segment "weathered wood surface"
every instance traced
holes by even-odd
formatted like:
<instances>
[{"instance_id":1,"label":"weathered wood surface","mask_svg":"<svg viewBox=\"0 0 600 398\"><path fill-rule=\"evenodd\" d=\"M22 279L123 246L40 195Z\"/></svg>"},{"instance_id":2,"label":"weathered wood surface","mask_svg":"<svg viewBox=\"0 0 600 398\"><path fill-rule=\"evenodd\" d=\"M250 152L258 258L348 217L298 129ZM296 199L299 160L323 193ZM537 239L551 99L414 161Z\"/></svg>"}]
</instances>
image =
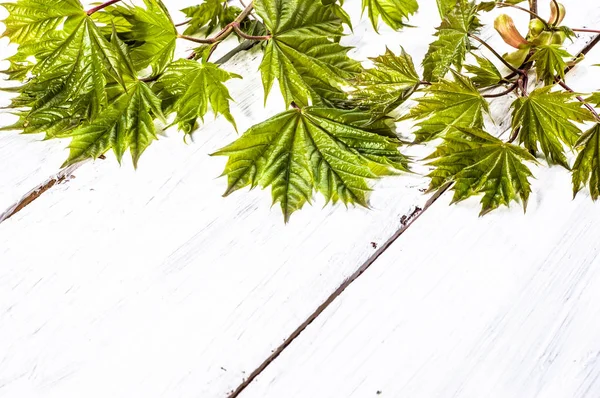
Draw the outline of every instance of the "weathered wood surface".
<instances>
[{"instance_id":1,"label":"weathered wood surface","mask_svg":"<svg viewBox=\"0 0 600 398\"><path fill-rule=\"evenodd\" d=\"M291 223L284 227L278 208L269 209L269 192L242 192L223 200L225 181L217 178L225 161L206 155L237 137L228 124L219 120L207 124L195 136L195 143L185 146L179 134L171 132L148 150L135 173L129 163L120 168L113 159L86 164L75 172L75 178L55 186L0 227L0 397L137 396L224 397L250 374L326 301L340 284L374 259L379 247L394 236L429 198L421 193L428 180L416 174L379 181L371 201L373 209L321 208L322 201L294 216ZM420 62L438 17L434 2L429 2L412 22L419 27L398 34L375 36L366 20L355 26L355 34L345 41L356 46L355 55L360 59L382 53L386 44L395 51L400 44ZM224 68L247 76L243 81L232 82L231 91L237 102L232 106L240 131L282 110L281 100L273 95L264 110L258 73L259 51L237 55ZM41 143L45 149L26 155L21 171L10 166L20 144L25 151L33 151L27 141L38 137L0 136L0 148L6 148L7 158L0 158L0 188L15 186L8 180L40 185L56 172L64 143ZM492 108L495 115L507 117L507 101L500 101ZM358 21L360 1L346 1ZM18 195L19 188L3 198L7 207ZM442 204L437 212L442 219L449 210ZM418 157L428 152L427 148L412 149ZM429 217L428 224L438 224L437 219ZM469 209L465 211L474 219L476 213ZM583 45L581 41L574 45L574 52ZM512 218L522 217L515 208Z\"/></svg>"},{"instance_id":2,"label":"weathered wood surface","mask_svg":"<svg viewBox=\"0 0 600 398\"><path fill-rule=\"evenodd\" d=\"M418 175L386 179L379 184L371 202L373 210L322 207L321 201L299 213L285 226L278 208L270 208L270 193L265 191L245 192L222 199L226 181L218 178L226 160L207 155L237 137L231 126L222 120L207 123L195 136L195 142L186 146L177 132L149 147L136 173L127 162L122 168L111 158L81 166L69 182L57 185L0 226L0 354L0 396L111 396L116 397L189 396L220 397L235 388L346 279L375 253L371 241L381 245L402 227L403 220L428 199L419 192L428 182ZM224 67L247 77L229 85L236 102L231 109L241 131L284 109L279 96L273 95L264 110L258 66L261 54L256 50L237 56ZM416 22L425 28L395 35L375 36L367 21L355 26L355 35L345 41L358 47L355 54L362 59L382 53L386 44L397 50L400 42L418 58L423 56L433 27L429 20L437 18L435 7L425 8ZM359 1L347 2L358 16ZM9 170L9 161L1 159L3 170Z\"/></svg>"},{"instance_id":3,"label":"weathered wood surface","mask_svg":"<svg viewBox=\"0 0 600 398\"><path fill-rule=\"evenodd\" d=\"M572 200L569 172L561 167L534 168L536 178L526 216L517 206L477 218L478 202L474 199L448 207L452 193L446 193L426 212L298 338L241 394L241 398L409 397L413 398L456 397L594 398L600 396L600 262L600 205L593 202L585 190ZM583 92L600 89L592 64L600 62L600 54L596 51L566 79L574 89Z\"/></svg>"}]
</instances>

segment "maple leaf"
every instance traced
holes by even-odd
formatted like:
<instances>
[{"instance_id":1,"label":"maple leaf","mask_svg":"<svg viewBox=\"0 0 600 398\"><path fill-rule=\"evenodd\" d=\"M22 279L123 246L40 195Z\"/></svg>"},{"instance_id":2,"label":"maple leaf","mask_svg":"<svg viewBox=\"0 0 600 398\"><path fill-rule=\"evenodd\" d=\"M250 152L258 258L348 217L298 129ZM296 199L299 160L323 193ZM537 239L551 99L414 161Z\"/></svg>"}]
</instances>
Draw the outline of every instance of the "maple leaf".
<instances>
[{"instance_id":1,"label":"maple leaf","mask_svg":"<svg viewBox=\"0 0 600 398\"><path fill-rule=\"evenodd\" d=\"M518 130L518 139L528 150L537 151L539 146L549 162L561 165L568 169L569 167L564 151L563 144L572 147L579 138L581 131L572 121L581 123L581 122L593 120L590 113L583 109L581 103L573 100L576 94L567 92L551 92L553 85L533 90L527 97L518 97L513 104L512 127L514 132Z\"/></svg>"},{"instance_id":2,"label":"maple leaf","mask_svg":"<svg viewBox=\"0 0 600 398\"><path fill-rule=\"evenodd\" d=\"M443 135L452 127L476 128L483 129L483 112L489 112L489 106L487 102L473 85L469 78L461 76L457 72L452 72L454 81L444 80L434 83L426 89L426 95L416 99L417 104L403 119L413 118L421 121L416 125L420 128L415 132L417 142L428 141Z\"/></svg>"},{"instance_id":3,"label":"maple leaf","mask_svg":"<svg viewBox=\"0 0 600 398\"><path fill-rule=\"evenodd\" d=\"M230 112L229 102L231 98L228 89L223 83L233 78L242 78L239 75L227 72L212 63L201 63L183 59L174 62L168 67L158 81L156 86L159 96L167 106L167 112L176 112L176 118L174 123L178 123L181 129L187 134L193 131L198 118L203 119L207 112L209 104L215 114L221 114L235 126L235 122Z\"/></svg>"},{"instance_id":4,"label":"maple leaf","mask_svg":"<svg viewBox=\"0 0 600 398\"><path fill-rule=\"evenodd\" d=\"M580 150L572 169L572 174L573 194L576 195L583 186L588 185L592 199L597 200L600 195L600 124L596 123L592 128L584 132L575 145Z\"/></svg>"},{"instance_id":5,"label":"maple leaf","mask_svg":"<svg viewBox=\"0 0 600 398\"><path fill-rule=\"evenodd\" d=\"M524 148L504 142L482 130L457 127L444 136L444 141L428 159L436 159L429 163L437 168L428 175L431 179L430 190L436 189L449 182L454 183L452 188L454 192L452 203L456 203L474 195L483 194L481 201L482 207L480 215L484 215L488 212L519 198L526 210L528 198L531 191L529 179L533 175L523 161L536 162L535 158L527 152Z\"/></svg>"},{"instance_id":6,"label":"maple leaf","mask_svg":"<svg viewBox=\"0 0 600 398\"><path fill-rule=\"evenodd\" d=\"M18 89L19 96L12 100L12 108L28 108L31 113L24 118L23 123L26 128L30 124L40 127L44 124L35 120L41 110L42 119L53 113L58 115L65 111L74 117L89 118L95 117L107 103L107 95L105 87L109 81L124 84L119 72L120 64L119 54L114 52L114 48L100 32L90 17L84 15L74 27L69 35L51 52L40 62L32 66L31 71L33 77Z\"/></svg>"},{"instance_id":7,"label":"maple leaf","mask_svg":"<svg viewBox=\"0 0 600 398\"><path fill-rule=\"evenodd\" d=\"M537 46L531 60L535 62L536 73L539 79L547 85L555 83L555 77L558 76L562 79L564 79L567 66L565 58L572 59L572 55L562 48L561 45L555 44L551 44L547 45L541 45Z\"/></svg>"},{"instance_id":8,"label":"maple leaf","mask_svg":"<svg viewBox=\"0 0 600 398\"><path fill-rule=\"evenodd\" d=\"M164 119L161 108L161 101L144 82L137 81L127 85L127 89L111 101L107 108L96 118L79 126L68 134L72 139L70 146L70 155L63 167L91 158L95 159L111 148L120 162L125 151L129 149L136 168L140 156L156 137L154 118Z\"/></svg>"},{"instance_id":9,"label":"maple leaf","mask_svg":"<svg viewBox=\"0 0 600 398\"><path fill-rule=\"evenodd\" d=\"M256 12L263 20L272 37L268 41L264 51L264 56L260 66L266 99L277 77L281 90L287 106L294 102L302 106L313 104L328 104L346 98L341 88L347 84L347 80L362 70L360 64L346 56L349 49L337 43L343 32L342 20L336 16L331 7L325 6L320 1L306 0L289 1L283 0L257 0L255 4Z\"/></svg>"},{"instance_id":10,"label":"maple leaf","mask_svg":"<svg viewBox=\"0 0 600 398\"><path fill-rule=\"evenodd\" d=\"M436 32L437 40L431 43L423 61L424 73L424 78L428 81L433 82L445 77L449 70L453 66L460 71L466 55L470 48L469 34L477 31L481 26L477 15L477 11L475 6L464 1L459 1L454 8L450 9L446 14Z\"/></svg>"},{"instance_id":11,"label":"maple leaf","mask_svg":"<svg viewBox=\"0 0 600 398\"><path fill-rule=\"evenodd\" d=\"M205 29L207 35L214 31L216 27L225 25L233 20L241 10L236 7L229 7L226 0L204 0L201 4L185 8L181 10L189 20L188 26L184 32L185 35L191 35L196 34Z\"/></svg>"},{"instance_id":12,"label":"maple leaf","mask_svg":"<svg viewBox=\"0 0 600 398\"><path fill-rule=\"evenodd\" d=\"M71 20L79 20L86 15L86 14L79 0L20 0L15 3L5 3L1 4L9 13L7 17L3 22L6 28L1 37L8 37L12 43L23 44L38 40L48 34L58 30L62 27L67 31L71 31L73 26Z\"/></svg>"},{"instance_id":13,"label":"maple leaf","mask_svg":"<svg viewBox=\"0 0 600 398\"><path fill-rule=\"evenodd\" d=\"M19 44L16 54L6 59L10 62L9 68L2 72L8 75L11 80L24 80L36 63L42 60L59 46L73 31L86 14L78 0L20 0L15 3L5 3L1 4L9 13L7 17L3 22L6 28L1 37L8 37L11 43Z\"/></svg>"},{"instance_id":14,"label":"maple leaf","mask_svg":"<svg viewBox=\"0 0 600 398\"><path fill-rule=\"evenodd\" d=\"M378 31L378 23L380 17L387 25L396 30L397 30L405 26L405 20L411 15L417 12L418 8L418 4L416 0L362 0L362 10L368 9L368 14L371 22L376 32Z\"/></svg>"},{"instance_id":15,"label":"maple leaf","mask_svg":"<svg viewBox=\"0 0 600 398\"><path fill-rule=\"evenodd\" d=\"M104 12L110 15L110 20L116 19L121 22L121 29L117 29L119 35L131 48L131 56L135 69L139 71L151 66L153 76L159 75L173 60L178 33L168 12L161 0L143 0L145 7L129 6L119 6L108 9ZM127 21L126 25L121 21Z\"/></svg>"},{"instance_id":16,"label":"maple leaf","mask_svg":"<svg viewBox=\"0 0 600 398\"><path fill-rule=\"evenodd\" d=\"M315 190L319 192L330 202L354 203L368 207L367 196L370 190L368 181L390 173L394 170L407 170L407 159L398 152L399 141L385 121L378 121L365 128L365 122L371 118L367 113L318 107L307 107L303 109L294 109L281 113L266 121L252 127L237 140L213 155L230 156L224 172L228 177L228 186L225 195L247 186L271 186L274 203L280 203L286 223L294 211L301 209L305 203L310 202Z\"/></svg>"},{"instance_id":17,"label":"maple leaf","mask_svg":"<svg viewBox=\"0 0 600 398\"><path fill-rule=\"evenodd\" d=\"M479 65L472 65L466 64L464 65L466 70L474 76L471 79L476 86L480 87L487 87L495 85L499 83L503 80L503 76L492 62L486 58L473 54L473 55Z\"/></svg>"},{"instance_id":18,"label":"maple leaf","mask_svg":"<svg viewBox=\"0 0 600 398\"><path fill-rule=\"evenodd\" d=\"M409 98L412 93L417 89L421 82L419 77L415 69L412 59L402 47L400 56L396 55L387 48L385 54L375 58L371 58L374 67L365 71L356 78L356 85L360 88L356 91L352 92L352 101L356 106L368 109L377 117L387 114Z\"/></svg>"}]
</instances>

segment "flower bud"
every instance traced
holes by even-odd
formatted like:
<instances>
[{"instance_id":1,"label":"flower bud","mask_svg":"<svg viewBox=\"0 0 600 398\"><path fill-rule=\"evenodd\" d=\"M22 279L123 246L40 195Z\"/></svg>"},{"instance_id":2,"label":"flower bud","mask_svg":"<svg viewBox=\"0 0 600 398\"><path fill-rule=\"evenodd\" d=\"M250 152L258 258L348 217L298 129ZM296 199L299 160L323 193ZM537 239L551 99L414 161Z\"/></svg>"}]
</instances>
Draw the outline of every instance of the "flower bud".
<instances>
[{"instance_id":1,"label":"flower bud","mask_svg":"<svg viewBox=\"0 0 600 398\"><path fill-rule=\"evenodd\" d=\"M555 25L560 25L560 24L563 20L566 14L566 10L563 4L559 3L558 4L558 9L556 6L557 2L556 4L553 0L550 4L551 12L549 20L549 23Z\"/></svg>"},{"instance_id":2,"label":"flower bud","mask_svg":"<svg viewBox=\"0 0 600 398\"><path fill-rule=\"evenodd\" d=\"M545 27L544 23L540 20L536 18L531 20L529 24L529 28L530 36L532 37L536 37L540 34L541 34Z\"/></svg>"},{"instance_id":3,"label":"flower bud","mask_svg":"<svg viewBox=\"0 0 600 398\"><path fill-rule=\"evenodd\" d=\"M521 48L528 45L528 43L525 39L515 27L513 19L509 15L503 14L496 18L494 23L494 27L498 32L505 42L515 48Z\"/></svg>"}]
</instances>

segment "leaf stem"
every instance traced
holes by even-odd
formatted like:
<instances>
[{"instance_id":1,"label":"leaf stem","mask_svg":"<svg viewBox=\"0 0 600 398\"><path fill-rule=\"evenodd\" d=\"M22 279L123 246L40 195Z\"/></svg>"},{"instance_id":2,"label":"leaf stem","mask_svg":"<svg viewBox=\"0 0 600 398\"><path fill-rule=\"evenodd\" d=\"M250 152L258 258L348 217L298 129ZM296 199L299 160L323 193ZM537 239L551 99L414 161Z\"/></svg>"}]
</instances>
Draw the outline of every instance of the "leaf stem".
<instances>
[{"instance_id":1,"label":"leaf stem","mask_svg":"<svg viewBox=\"0 0 600 398\"><path fill-rule=\"evenodd\" d=\"M241 37L248 40L263 41L272 39L270 35L262 36L257 36L249 35L244 32L240 29L240 24L235 22L232 26L236 34Z\"/></svg>"},{"instance_id":2,"label":"leaf stem","mask_svg":"<svg viewBox=\"0 0 600 398\"><path fill-rule=\"evenodd\" d=\"M593 29L579 28L572 28L571 30L575 32L579 32L592 33L600 34L600 30Z\"/></svg>"},{"instance_id":3,"label":"leaf stem","mask_svg":"<svg viewBox=\"0 0 600 398\"><path fill-rule=\"evenodd\" d=\"M193 20L189 19L180 23L176 24L175 23L175 27L180 27L188 24Z\"/></svg>"},{"instance_id":4,"label":"leaf stem","mask_svg":"<svg viewBox=\"0 0 600 398\"><path fill-rule=\"evenodd\" d=\"M110 0L106 2L88 10L87 13L88 16L93 14L105 8L121 1L122 0Z\"/></svg>"},{"instance_id":5,"label":"leaf stem","mask_svg":"<svg viewBox=\"0 0 600 398\"><path fill-rule=\"evenodd\" d=\"M548 22L543 18L539 15L537 13L537 9L536 11L530 10L527 9L516 5L505 3L498 3L496 4L500 7L508 7L520 10L529 14L530 14L532 20L533 19L538 19L544 23L545 27L545 28L549 28L550 26Z\"/></svg>"},{"instance_id":6,"label":"leaf stem","mask_svg":"<svg viewBox=\"0 0 600 398\"><path fill-rule=\"evenodd\" d=\"M203 39L185 35L181 34L176 35L178 38L190 41L201 44L212 44L216 42L217 41L216 37Z\"/></svg>"},{"instance_id":7,"label":"leaf stem","mask_svg":"<svg viewBox=\"0 0 600 398\"><path fill-rule=\"evenodd\" d=\"M597 122L600 122L600 116L591 104L590 104L582 97L578 95L577 94L576 99L583 103L583 104L593 115ZM567 91L574 94L574 90L573 90L563 81L561 79L555 78L556 82L563 88Z\"/></svg>"},{"instance_id":8,"label":"leaf stem","mask_svg":"<svg viewBox=\"0 0 600 398\"><path fill-rule=\"evenodd\" d=\"M482 39L477 36L470 33L469 32L468 36L473 39L477 41L483 45L490 51L505 65L512 71L520 75L523 75L523 71L519 69L516 68L509 63L492 47L486 42Z\"/></svg>"},{"instance_id":9,"label":"leaf stem","mask_svg":"<svg viewBox=\"0 0 600 398\"><path fill-rule=\"evenodd\" d=\"M481 95L485 98L496 98L501 97L507 95L512 92L517 88L519 84L518 81L514 83L508 89L499 93L483 95Z\"/></svg>"}]
</instances>

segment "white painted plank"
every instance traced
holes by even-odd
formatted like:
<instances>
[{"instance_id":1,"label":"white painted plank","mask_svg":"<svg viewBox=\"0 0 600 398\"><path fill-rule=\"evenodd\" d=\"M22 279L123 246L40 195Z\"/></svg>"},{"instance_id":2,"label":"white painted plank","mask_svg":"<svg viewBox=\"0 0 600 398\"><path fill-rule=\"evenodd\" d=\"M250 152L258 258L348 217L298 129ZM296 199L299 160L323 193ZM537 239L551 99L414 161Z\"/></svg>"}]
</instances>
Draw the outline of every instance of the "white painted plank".
<instances>
[{"instance_id":1,"label":"white painted plank","mask_svg":"<svg viewBox=\"0 0 600 398\"><path fill-rule=\"evenodd\" d=\"M600 243L600 205L593 202L585 191L572 201L569 172L559 167L534 169L533 191L526 216L518 206L499 210L479 219L477 199L449 207L451 194L445 194L426 212L241 394L241 398L409 397L414 398L446 397L533 398L594 398L600 396ZM588 66L600 60L598 47L583 66L577 67L567 79L576 90L586 91L599 89L596 67Z\"/></svg>"},{"instance_id":2,"label":"white painted plank","mask_svg":"<svg viewBox=\"0 0 600 398\"><path fill-rule=\"evenodd\" d=\"M210 122L195 135L196 142L186 146L177 133L150 146L135 173L129 164L120 167L111 159L83 166L75 174L77 178L54 188L0 226L0 386L0 396L55 397L79 396L94 397L222 396L235 387L348 276L375 252L370 242L383 243L402 226L402 218L427 199L418 191L427 184L419 175L382 180L372 198L372 209L322 208L322 201L294 216L289 226L284 225L278 208L269 209L270 194L264 191L242 192L223 200L226 180L217 178L226 160L206 155L237 137L225 121ZM241 131L284 109L278 96L273 96L264 109L258 68L260 53L256 50L233 59L225 68L248 77L231 85L231 93L237 101L232 110ZM433 5L414 22L426 27L397 35L375 36L366 21L355 27L356 35L345 42L358 45L358 58L383 53L386 44L397 51L400 40L417 59L424 54L436 11ZM358 16L359 1L347 2Z\"/></svg>"},{"instance_id":3,"label":"white painted plank","mask_svg":"<svg viewBox=\"0 0 600 398\"><path fill-rule=\"evenodd\" d=\"M196 142L186 147L176 134L151 146L135 173L128 164L120 168L110 159L81 167L72 181L54 188L0 227L0 387L0 396L59 397L84 395L93 397L224 396L278 346L333 290L375 252L370 242L385 243L402 225L402 218L427 199L418 192L428 183L418 175L387 179L379 183L372 199L373 210L329 208L322 210L318 204L295 215L290 225L284 227L278 209L268 209L268 192L240 193L226 199L220 197L226 181L215 179L225 162L206 155L235 138L230 126L220 120L210 123L196 134ZM432 1L428 13L422 13L411 22L424 27L395 35L374 36L366 23L355 27L358 57L380 54L386 43L395 51L400 43L419 60L426 49L436 13ZM278 98L273 96L263 112L259 76L255 74L233 84L230 90L238 101L233 110L241 130L283 109ZM257 70L260 54L256 51L235 58L226 68L239 73ZM357 16L359 1L347 2Z\"/></svg>"}]
</instances>

